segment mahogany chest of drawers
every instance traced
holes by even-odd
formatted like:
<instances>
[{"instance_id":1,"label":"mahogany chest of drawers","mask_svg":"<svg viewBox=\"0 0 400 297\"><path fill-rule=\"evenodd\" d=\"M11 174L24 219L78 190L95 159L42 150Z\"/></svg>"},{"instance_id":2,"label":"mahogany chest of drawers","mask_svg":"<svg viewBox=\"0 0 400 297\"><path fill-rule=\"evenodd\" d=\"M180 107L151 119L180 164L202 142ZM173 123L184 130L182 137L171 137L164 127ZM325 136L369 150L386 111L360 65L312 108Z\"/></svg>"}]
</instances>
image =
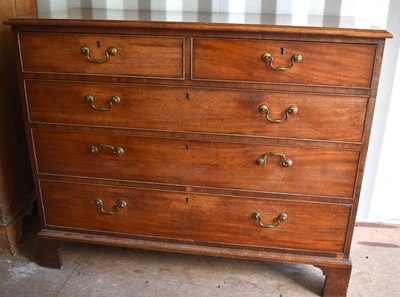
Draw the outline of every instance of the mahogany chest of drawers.
<instances>
[{"instance_id":1,"label":"mahogany chest of drawers","mask_svg":"<svg viewBox=\"0 0 400 297\"><path fill-rule=\"evenodd\" d=\"M11 21L17 44L23 107L43 229L39 233L42 266L61 267L60 249L63 241L70 241L177 252L314 265L322 269L326 277L324 296L345 296L351 272L349 252L366 156L385 38L391 37L386 31L327 28L191 22L71 20L20 19Z\"/></svg>"}]
</instances>

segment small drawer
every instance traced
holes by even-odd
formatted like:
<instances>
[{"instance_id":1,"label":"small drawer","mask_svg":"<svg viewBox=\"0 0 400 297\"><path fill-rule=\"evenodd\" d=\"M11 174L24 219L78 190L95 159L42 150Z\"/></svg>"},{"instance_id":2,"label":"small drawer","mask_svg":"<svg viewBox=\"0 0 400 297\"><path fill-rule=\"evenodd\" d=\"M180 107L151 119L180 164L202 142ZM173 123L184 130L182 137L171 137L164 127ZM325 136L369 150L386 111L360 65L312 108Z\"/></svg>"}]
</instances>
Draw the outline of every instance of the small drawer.
<instances>
[{"instance_id":1,"label":"small drawer","mask_svg":"<svg viewBox=\"0 0 400 297\"><path fill-rule=\"evenodd\" d=\"M358 164L359 151L299 147L255 145L236 143L215 142L157 138L91 133L33 129L33 137L38 173L90 177L121 180L131 180L172 184L227 188L267 192L339 197L353 197L353 189L355 182Z\"/></svg>"},{"instance_id":2,"label":"small drawer","mask_svg":"<svg viewBox=\"0 0 400 297\"><path fill-rule=\"evenodd\" d=\"M107 83L98 83L26 80L25 85L29 118L30 122L71 124L158 130L211 133L245 135L267 137L326 140L354 142L362 142L367 105L368 101L367 97L321 95L302 93L284 93L261 91L220 90L201 88L184 88Z\"/></svg>"},{"instance_id":3,"label":"small drawer","mask_svg":"<svg viewBox=\"0 0 400 297\"><path fill-rule=\"evenodd\" d=\"M360 45L354 44L313 42L261 40L220 39L212 38L193 38L192 43L192 80L238 81L260 83L274 83L347 87L370 88L373 71L376 45ZM282 69L273 69L273 67Z\"/></svg>"},{"instance_id":4,"label":"small drawer","mask_svg":"<svg viewBox=\"0 0 400 297\"><path fill-rule=\"evenodd\" d=\"M350 205L341 205L295 201L282 201L276 200L203 195L188 193L182 193L64 182L41 180L40 186L46 226L103 232L158 238L164 238L208 244L215 243L267 248L308 250L330 252L343 252L348 222L351 209Z\"/></svg>"},{"instance_id":5,"label":"small drawer","mask_svg":"<svg viewBox=\"0 0 400 297\"><path fill-rule=\"evenodd\" d=\"M18 34L22 67L22 72L51 73L62 73L84 75L130 76L139 77L183 79L184 39L179 37L141 36L110 35L102 34L64 34L42 33L23 32Z\"/></svg>"}]
</instances>

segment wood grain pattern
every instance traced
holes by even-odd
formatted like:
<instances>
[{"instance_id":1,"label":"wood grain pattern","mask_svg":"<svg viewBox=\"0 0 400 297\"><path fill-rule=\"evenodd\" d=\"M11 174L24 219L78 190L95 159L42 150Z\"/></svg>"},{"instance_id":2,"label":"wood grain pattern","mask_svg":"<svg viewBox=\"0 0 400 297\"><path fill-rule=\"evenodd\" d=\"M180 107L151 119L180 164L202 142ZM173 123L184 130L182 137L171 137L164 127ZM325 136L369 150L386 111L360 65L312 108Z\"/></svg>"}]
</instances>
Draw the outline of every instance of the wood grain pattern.
<instances>
[{"instance_id":1,"label":"wood grain pattern","mask_svg":"<svg viewBox=\"0 0 400 297\"><path fill-rule=\"evenodd\" d=\"M316 256L314 252L309 251L304 254L299 250L292 253L290 251L286 252L276 252L268 250L264 248L260 249L251 249L223 246L208 246L206 245L167 241L148 240L131 237L117 236L111 236L103 234L84 233L76 231L52 228L47 228L41 230L38 234L38 238L44 238L50 240L96 244L132 248L178 253L187 254L192 254L252 260L274 262L282 262L300 264L306 264L310 265L343 268L348 266L351 262L347 259L336 257L337 254L322 257Z\"/></svg>"},{"instance_id":2,"label":"wood grain pattern","mask_svg":"<svg viewBox=\"0 0 400 297\"><path fill-rule=\"evenodd\" d=\"M0 250L6 251L14 255L17 253L19 246L19 240L22 233L22 220L25 214L29 213L32 206L32 200L33 184L21 109L19 105L19 96L16 63L15 63L11 28L2 24L9 18L23 15L33 17L36 13L36 2L29 0L25 1L19 0L2 0L0 6L0 96Z\"/></svg>"},{"instance_id":3,"label":"wood grain pattern","mask_svg":"<svg viewBox=\"0 0 400 297\"><path fill-rule=\"evenodd\" d=\"M19 250L20 244L20 240L23 234L23 220L25 216L31 214L34 201L33 193L26 202L24 196L20 202L24 202L20 207L22 208L18 210L18 213L13 216L4 224L0 224L0 252L6 252L12 255L16 255ZM7 199L3 199L3 205L1 205L5 210L7 206L6 201Z\"/></svg>"},{"instance_id":4,"label":"wood grain pattern","mask_svg":"<svg viewBox=\"0 0 400 297\"><path fill-rule=\"evenodd\" d=\"M111 76L120 75L143 77L150 77L183 79L183 37L149 36L132 36L96 34L68 34L34 33L25 32L18 34L22 61L22 71L29 72L76 73L90 75L94 74ZM93 59L105 59L105 53L109 47L115 47L119 50L115 56L111 56L108 62L101 64L92 63L86 60L80 50L82 46L90 47L90 54Z\"/></svg>"},{"instance_id":5,"label":"wood grain pattern","mask_svg":"<svg viewBox=\"0 0 400 297\"><path fill-rule=\"evenodd\" d=\"M62 227L150 236L151 237L163 237L207 243L220 243L277 248L286 248L338 252L342 252L350 207L345 205L326 204L260 199L244 199L232 197L223 197L203 195L152 191L84 184L78 184L49 181L40 181L40 185L46 217L46 225ZM263 223L274 224L279 214L284 213L288 215L288 219L275 228L267 229L261 227L256 220L252 219L252 214L256 211L261 212L264 217ZM93 204L96 198L103 199L106 209L115 211L114 207L118 201L123 200L127 203L127 207L122 209L115 215L105 215Z\"/></svg>"},{"instance_id":6,"label":"wood grain pattern","mask_svg":"<svg viewBox=\"0 0 400 297\"><path fill-rule=\"evenodd\" d=\"M359 152L309 148L283 147L256 145L247 145L232 143L225 143L146 138L129 136L47 130L33 130L33 137L37 159L38 173L94 177L109 179L136 180L152 182L242 189L257 191L340 197L352 197L358 161ZM294 162L293 167L283 167L281 157L270 157L264 166L257 165L256 160L267 152L281 152ZM98 154L91 153L90 148L96 144L105 144L124 148L124 154L117 156L108 148L101 148Z\"/></svg>"},{"instance_id":7,"label":"wood grain pattern","mask_svg":"<svg viewBox=\"0 0 400 297\"><path fill-rule=\"evenodd\" d=\"M62 252L63 242L59 240L51 240L39 237L38 243L39 247L39 257L40 265L45 267L56 268L60 268L63 266L62 255L61 250Z\"/></svg>"},{"instance_id":8,"label":"wood grain pattern","mask_svg":"<svg viewBox=\"0 0 400 297\"><path fill-rule=\"evenodd\" d=\"M349 284L352 267L351 264L343 267L322 266L318 266L323 272L326 276L325 281L323 292L323 297L341 297L347 295L347 291Z\"/></svg>"},{"instance_id":9,"label":"wood grain pattern","mask_svg":"<svg viewBox=\"0 0 400 297\"><path fill-rule=\"evenodd\" d=\"M30 121L44 123L63 123L68 124L143 129L230 134L285 138L362 142L366 110L368 101L366 97L334 96L299 93L292 93L228 90L201 88L186 88L162 87L128 84L95 83L60 81L26 80L25 87ZM270 109L270 119L284 119L286 110L293 105L298 106L299 112L291 116L286 123L272 123L267 121L265 115L259 113L258 109L261 104L267 104ZM121 102L108 111L96 111L84 99L86 95L93 95L97 107L110 107L109 98L116 95L121 98Z\"/></svg>"},{"instance_id":10,"label":"wood grain pattern","mask_svg":"<svg viewBox=\"0 0 400 297\"><path fill-rule=\"evenodd\" d=\"M298 42L284 41L227 39L194 38L192 42L193 46L192 67L192 78L198 80L245 81L262 83L263 82L294 84L323 85L328 85L346 87L356 87L369 88L371 84L373 64L373 59L377 47L373 45L363 45L347 44ZM289 66L293 54L300 53L303 57L303 61L295 64L289 71L279 71L271 69L268 63L262 60L261 55L267 52L271 53L273 57L273 65L283 67ZM282 49L285 50L282 56Z\"/></svg>"},{"instance_id":11,"label":"wood grain pattern","mask_svg":"<svg viewBox=\"0 0 400 297\"><path fill-rule=\"evenodd\" d=\"M299 27L252 24L231 24L219 18L217 23L149 21L140 18L134 21L64 20L23 19L11 21L19 44L21 86L25 88L23 103L36 185L41 191L40 204L43 227L39 235L43 249L42 265L61 267L60 248L64 240L175 252L317 265L327 275L323 296L345 296L351 272L350 247L368 144L385 38L392 36L385 30ZM99 58L112 43L122 52L103 65L91 65L78 51L82 45L94 47L93 57ZM287 66L293 53L302 53L304 60L287 71L273 71L260 57L267 51L271 52L276 66ZM268 104L271 118L282 118L290 105L297 105L300 111L283 124L271 124L257 109L262 104ZM103 198L107 210L123 198L129 205L114 216L103 215L94 204L94 198ZM290 218L275 229L264 229L250 216L255 211L261 212L265 223L272 223L282 212ZM122 101L107 112L96 111L83 99L87 94L94 95L97 107L107 106L110 96L119 95ZM257 166L256 159L269 152L281 152L294 161L292 167L285 168L280 157L270 157L264 166ZM98 153L91 153L91 146L100 143L122 147L125 153L116 156L109 147L100 147Z\"/></svg>"}]
</instances>

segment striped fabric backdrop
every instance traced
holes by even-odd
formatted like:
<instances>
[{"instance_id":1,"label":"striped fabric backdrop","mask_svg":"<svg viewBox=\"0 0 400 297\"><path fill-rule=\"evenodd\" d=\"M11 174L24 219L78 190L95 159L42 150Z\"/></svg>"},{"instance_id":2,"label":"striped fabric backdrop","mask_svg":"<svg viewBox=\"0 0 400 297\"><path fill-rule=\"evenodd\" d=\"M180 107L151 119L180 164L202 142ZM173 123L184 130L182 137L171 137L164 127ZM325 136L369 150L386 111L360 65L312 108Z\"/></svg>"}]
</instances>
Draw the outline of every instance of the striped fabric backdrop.
<instances>
[{"instance_id":1,"label":"striped fabric backdrop","mask_svg":"<svg viewBox=\"0 0 400 297\"><path fill-rule=\"evenodd\" d=\"M76 7L95 8L123 9L169 11L194 11L248 13L265 13L272 14L276 13L281 14L306 15L320 15L353 16L360 6L360 0L37 0L38 4L39 12L47 12ZM362 6L368 5L371 0L361 1Z\"/></svg>"},{"instance_id":2,"label":"striped fabric backdrop","mask_svg":"<svg viewBox=\"0 0 400 297\"><path fill-rule=\"evenodd\" d=\"M331 16L354 17L361 27L366 23L372 23L379 27L385 27L386 23L388 5L390 0L379 0L379 5L375 5L377 0L37 0L38 9L39 15L44 15L61 10L78 7L87 8L94 8L121 9L124 11L140 10L165 12L165 19L169 21L168 12L175 12L172 19L176 20L177 12L187 11L191 12L236 13L252 13L281 14L291 16L293 23L300 25L320 25L315 23L311 24L307 24L307 17L311 15L320 16ZM99 15L98 18L107 18L107 15ZM321 26L325 23L324 18L321 18ZM108 13L104 11L96 13L104 14Z\"/></svg>"}]
</instances>

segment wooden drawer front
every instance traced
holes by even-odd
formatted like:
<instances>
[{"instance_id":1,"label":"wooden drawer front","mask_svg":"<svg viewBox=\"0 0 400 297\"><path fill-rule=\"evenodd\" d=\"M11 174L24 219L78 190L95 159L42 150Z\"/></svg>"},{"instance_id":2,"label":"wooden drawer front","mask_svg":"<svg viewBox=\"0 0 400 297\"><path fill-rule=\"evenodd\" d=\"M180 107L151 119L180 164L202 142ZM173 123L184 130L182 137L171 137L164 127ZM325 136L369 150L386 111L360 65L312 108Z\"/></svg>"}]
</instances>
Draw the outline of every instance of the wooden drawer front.
<instances>
[{"instance_id":1,"label":"wooden drawer front","mask_svg":"<svg viewBox=\"0 0 400 297\"><path fill-rule=\"evenodd\" d=\"M167 139L88 133L47 130L33 130L34 141L38 173L83 176L111 179L134 180L174 184L217 187L298 194L340 197L352 197L356 174L359 152L341 150L279 146L249 145L237 143L228 143ZM268 157L266 164L262 166L256 164L256 160L269 152L280 152L293 161L293 166L285 168L282 164L283 159L278 156ZM119 146L125 151L117 156L110 147L97 146L98 153L91 153L92 145L104 144L113 146L116 154Z\"/></svg>"},{"instance_id":2,"label":"wooden drawer front","mask_svg":"<svg viewBox=\"0 0 400 297\"><path fill-rule=\"evenodd\" d=\"M243 81L300 84L322 85L369 88L371 83L376 46L372 45L366 45L325 43L255 40L216 39L210 38L193 38L192 43L193 50L192 65L192 78L200 80ZM299 52L303 58L302 62L294 64L292 68L286 71L273 70L261 57L266 52L271 53L273 58L272 65L276 67L288 67L291 63L291 57ZM284 48L284 55L280 54Z\"/></svg>"},{"instance_id":3,"label":"wooden drawer front","mask_svg":"<svg viewBox=\"0 0 400 297\"><path fill-rule=\"evenodd\" d=\"M343 205L259 199L245 199L234 197L224 197L166 192L128 188L46 181L40 181L40 186L45 216L45 225L72 228L147 236L162 237L206 243L221 243L252 246L341 252L343 249L351 206ZM287 220L282 222L275 228L264 228L251 216L256 211L262 215L264 224L276 224L276 218L283 213L287 215ZM95 198L102 200L106 211L116 211L115 207L121 200L126 202L126 207L120 209L116 215L104 215L94 203Z\"/></svg>"},{"instance_id":4,"label":"wooden drawer front","mask_svg":"<svg viewBox=\"0 0 400 297\"><path fill-rule=\"evenodd\" d=\"M127 84L117 84L29 80L25 81L30 122L77 124L147 129L250 135L256 136L362 142L367 102L367 98L357 97L324 96L300 93L279 93L255 91L240 91L155 87ZM296 114L290 115L286 123L272 123L266 119L266 115L259 112L259 107L264 104L270 109L268 117L273 120L285 119L285 112L293 105L299 109ZM94 99L94 106L109 109L109 111L96 110L84 98L90 94ZM119 96L120 102L111 106L110 101L113 96ZM186 92L190 100L184 100Z\"/></svg>"},{"instance_id":5,"label":"wooden drawer front","mask_svg":"<svg viewBox=\"0 0 400 297\"><path fill-rule=\"evenodd\" d=\"M81 74L120 75L146 77L183 79L183 38L150 36L133 36L90 34L62 34L40 33L25 33L19 33L19 39L23 73L24 72L62 73ZM116 55L110 55L109 60L103 63L95 63L88 61L81 52L82 45L90 48L90 58L105 60L107 50L111 47L115 47L118 51ZM100 48L96 47L99 43Z\"/></svg>"}]
</instances>

